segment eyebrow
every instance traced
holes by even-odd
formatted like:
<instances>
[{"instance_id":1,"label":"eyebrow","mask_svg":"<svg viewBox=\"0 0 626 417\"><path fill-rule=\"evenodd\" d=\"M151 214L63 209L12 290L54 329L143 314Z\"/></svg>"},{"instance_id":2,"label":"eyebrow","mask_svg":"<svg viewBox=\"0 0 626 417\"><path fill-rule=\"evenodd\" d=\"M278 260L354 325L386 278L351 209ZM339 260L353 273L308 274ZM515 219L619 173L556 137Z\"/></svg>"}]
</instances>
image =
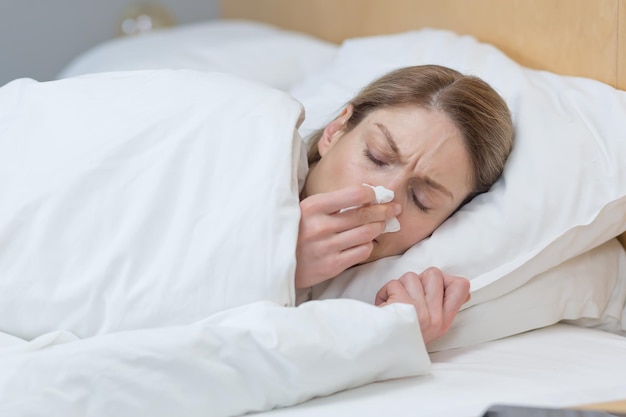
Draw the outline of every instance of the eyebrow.
<instances>
[{"instance_id":1,"label":"eyebrow","mask_svg":"<svg viewBox=\"0 0 626 417\"><path fill-rule=\"evenodd\" d=\"M385 125L377 122L373 124L375 124L381 132L394 153L395 153L399 160L400 158L400 153L399 148L391 133ZM455 200L453 195L446 187L427 176L420 178L426 185L441 192L449 197L449 198Z\"/></svg>"},{"instance_id":2,"label":"eyebrow","mask_svg":"<svg viewBox=\"0 0 626 417\"><path fill-rule=\"evenodd\" d=\"M378 123L374 123L379 129L388 143L394 153L399 157L400 155L399 149L391 133L387 128L386 126L381 123L376 122Z\"/></svg>"}]
</instances>

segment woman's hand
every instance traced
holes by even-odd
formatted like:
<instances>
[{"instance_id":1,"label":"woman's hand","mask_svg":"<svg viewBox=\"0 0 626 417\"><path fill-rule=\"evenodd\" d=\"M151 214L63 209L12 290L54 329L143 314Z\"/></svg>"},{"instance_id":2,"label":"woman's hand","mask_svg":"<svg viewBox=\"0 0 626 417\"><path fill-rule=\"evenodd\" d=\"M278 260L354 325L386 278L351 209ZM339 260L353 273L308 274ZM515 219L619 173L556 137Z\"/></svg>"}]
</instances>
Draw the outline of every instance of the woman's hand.
<instances>
[{"instance_id":1,"label":"woman's hand","mask_svg":"<svg viewBox=\"0 0 626 417\"><path fill-rule=\"evenodd\" d=\"M460 307L470 298L469 292L470 284L467 279L446 274L436 268L430 268L418 275L412 272L404 274L400 279L390 281L377 293L375 303L378 307L397 302L412 304L416 310L424 342L429 343L447 332Z\"/></svg>"},{"instance_id":2,"label":"woman's hand","mask_svg":"<svg viewBox=\"0 0 626 417\"><path fill-rule=\"evenodd\" d=\"M376 197L373 189L366 186L352 186L332 192L316 194L306 198L300 202L301 216L296 254L297 262L295 281L296 288L308 287L334 277L348 268L366 260L370 255L374 245L373 240L384 231L386 220L398 215L401 209L399 204L392 203L375 205ZM358 207L353 209L340 212L343 208Z\"/></svg>"}]
</instances>

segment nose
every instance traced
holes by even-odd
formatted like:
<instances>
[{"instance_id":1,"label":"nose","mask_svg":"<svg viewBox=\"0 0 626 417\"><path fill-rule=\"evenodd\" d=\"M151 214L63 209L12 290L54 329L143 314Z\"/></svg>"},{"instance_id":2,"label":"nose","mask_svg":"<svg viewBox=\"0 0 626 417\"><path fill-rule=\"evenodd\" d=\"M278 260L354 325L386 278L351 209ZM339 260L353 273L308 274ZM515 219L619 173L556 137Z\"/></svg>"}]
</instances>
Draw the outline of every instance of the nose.
<instances>
[{"instance_id":1,"label":"nose","mask_svg":"<svg viewBox=\"0 0 626 417\"><path fill-rule=\"evenodd\" d=\"M406 179L402 175L398 175L387 179L387 184L381 184L394 192L394 199L393 201L401 205L404 211L407 201L407 194L406 190L408 186Z\"/></svg>"}]
</instances>

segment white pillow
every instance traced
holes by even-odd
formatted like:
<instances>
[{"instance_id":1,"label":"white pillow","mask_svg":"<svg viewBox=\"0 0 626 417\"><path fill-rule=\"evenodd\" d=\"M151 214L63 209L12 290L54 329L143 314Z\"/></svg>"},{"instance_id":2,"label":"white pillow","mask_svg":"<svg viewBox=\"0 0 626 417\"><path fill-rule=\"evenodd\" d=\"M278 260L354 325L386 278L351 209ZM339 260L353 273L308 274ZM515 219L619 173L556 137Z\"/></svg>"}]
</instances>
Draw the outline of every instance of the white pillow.
<instances>
[{"instance_id":1,"label":"white pillow","mask_svg":"<svg viewBox=\"0 0 626 417\"><path fill-rule=\"evenodd\" d=\"M482 77L504 96L512 111L516 128L516 142L503 176L488 193L479 196L454 215L428 239L412 247L402 255L352 268L333 280L314 287L313 298L346 297L372 301L377 290L389 280L397 278L407 271L421 271L430 266L437 266L451 273L466 276L472 280L472 305L500 296L518 287L531 278L622 233L626 228L626 93L592 80L564 76L524 68L490 45L479 43L473 38L439 30L426 29L422 31L349 40L342 45L334 62L324 71L293 87L290 92L304 104L307 117L300 130L305 135L329 121L350 98L366 83L394 68L422 64L439 64Z\"/></svg>"},{"instance_id":2,"label":"white pillow","mask_svg":"<svg viewBox=\"0 0 626 417\"><path fill-rule=\"evenodd\" d=\"M524 285L513 291L496 298L460 311L447 334L427 346L429 351L443 350L476 344L551 325L563 320L582 326L599 328L619 334L626 334L626 322L622 317L626 312L624 305L626 301L626 253L615 238L596 248L577 256L553 268L534 277Z\"/></svg>"},{"instance_id":3,"label":"white pillow","mask_svg":"<svg viewBox=\"0 0 626 417\"><path fill-rule=\"evenodd\" d=\"M171 68L226 72L282 89L286 89L293 84L316 72L332 60L338 46L304 34L283 30L273 26L244 20L214 20L164 29L133 37L118 38L101 44L79 55L60 72L59 78L98 72Z\"/></svg>"},{"instance_id":4,"label":"white pillow","mask_svg":"<svg viewBox=\"0 0 626 417\"><path fill-rule=\"evenodd\" d=\"M191 323L228 308L261 300L287 305L294 304L295 248L299 224L298 167L303 143L295 130L301 116L301 105L281 91L221 73L207 73L182 70L155 70L96 74L43 83L27 79L15 80L0 89L0 243L0 331L28 339L56 330L68 330L81 337L124 330Z\"/></svg>"}]
</instances>

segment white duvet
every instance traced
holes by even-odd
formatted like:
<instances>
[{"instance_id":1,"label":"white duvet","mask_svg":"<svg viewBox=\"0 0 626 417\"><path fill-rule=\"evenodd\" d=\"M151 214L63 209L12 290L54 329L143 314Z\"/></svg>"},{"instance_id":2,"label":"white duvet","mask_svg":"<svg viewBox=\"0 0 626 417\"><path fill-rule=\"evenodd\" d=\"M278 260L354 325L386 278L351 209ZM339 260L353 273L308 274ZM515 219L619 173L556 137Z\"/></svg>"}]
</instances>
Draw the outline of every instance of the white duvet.
<instances>
[{"instance_id":1,"label":"white duvet","mask_svg":"<svg viewBox=\"0 0 626 417\"><path fill-rule=\"evenodd\" d=\"M404 304L380 308L350 300L314 301L295 308L293 281L299 214L298 186L304 174L301 141L296 130L302 115L301 105L283 93L225 75L184 71L148 71L96 75L45 83L22 79L0 88L0 333L0 415L117 416L229 416L291 404L374 381L428 372L429 363L413 308Z\"/></svg>"}]
</instances>

